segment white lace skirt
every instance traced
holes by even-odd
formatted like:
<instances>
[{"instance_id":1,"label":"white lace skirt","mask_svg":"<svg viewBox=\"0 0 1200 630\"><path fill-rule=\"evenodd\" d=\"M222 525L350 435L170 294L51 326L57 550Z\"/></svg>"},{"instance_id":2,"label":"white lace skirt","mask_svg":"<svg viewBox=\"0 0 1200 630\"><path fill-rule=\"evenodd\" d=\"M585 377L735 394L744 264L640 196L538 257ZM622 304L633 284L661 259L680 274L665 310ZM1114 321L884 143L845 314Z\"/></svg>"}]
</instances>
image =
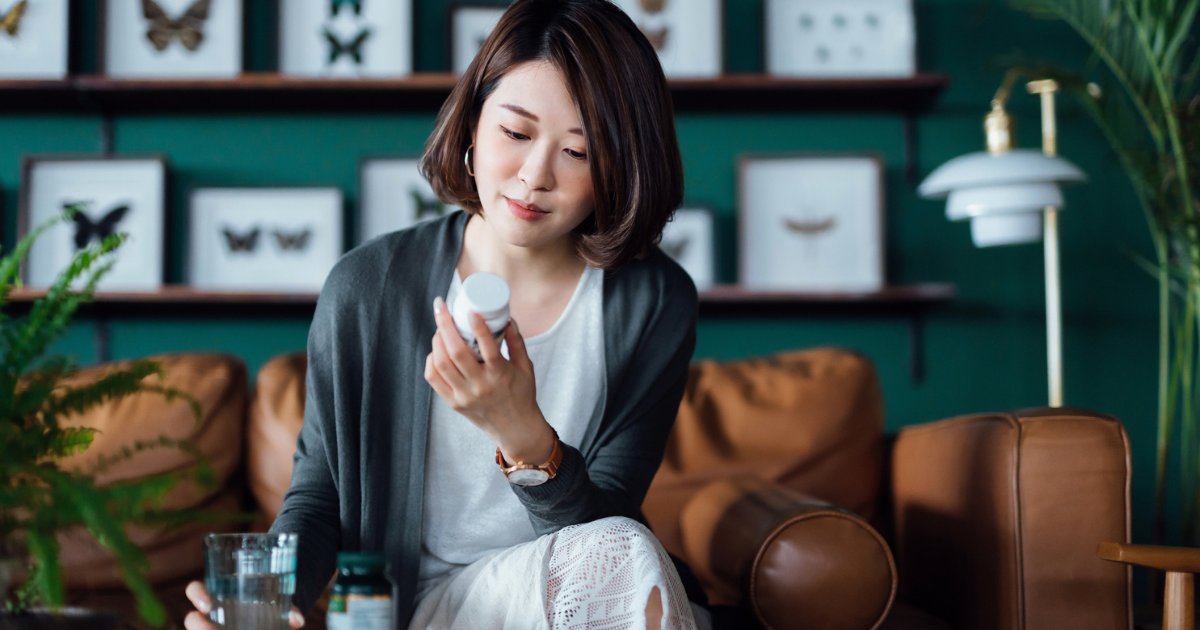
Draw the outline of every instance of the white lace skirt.
<instances>
[{"instance_id":1,"label":"white lace skirt","mask_svg":"<svg viewBox=\"0 0 1200 630\"><path fill-rule=\"evenodd\" d=\"M657 539L644 526L628 518L614 517L566 528L492 554L448 576L422 593L410 625L409 630L478 629L640 629L645 627L645 609L652 590L657 586L663 602L663 630L695 629L692 612L675 567Z\"/></svg>"}]
</instances>

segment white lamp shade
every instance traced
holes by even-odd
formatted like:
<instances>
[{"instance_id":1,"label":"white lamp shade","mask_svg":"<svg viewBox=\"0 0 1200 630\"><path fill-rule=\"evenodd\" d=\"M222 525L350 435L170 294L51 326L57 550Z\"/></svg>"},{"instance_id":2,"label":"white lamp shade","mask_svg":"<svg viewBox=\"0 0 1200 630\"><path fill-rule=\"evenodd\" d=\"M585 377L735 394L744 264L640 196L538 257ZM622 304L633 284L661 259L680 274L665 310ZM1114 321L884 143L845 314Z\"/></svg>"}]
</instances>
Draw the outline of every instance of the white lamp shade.
<instances>
[{"instance_id":1,"label":"white lamp shade","mask_svg":"<svg viewBox=\"0 0 1200 630\"><path fill-rule=\"evenodd\" d=\"M951 191L948 196L946 213L949 220L961 220L984 216L1029 213L1039 213L1047 207L1062 208L1064 200L1058 185L1054 183L1033 183L958 189Z\"/></svg>"},{"instance_id":2,"label":"white lamp shade","mask_svg":"<svg viewBox=\"0 0 1200 630\"><path fill-rule=\"evenodd\" d=\"M990 216L980 216L971 219L971 227L972 239L976 247L985 247L1034 243L1041 240L1043 224L1041 213L1024 213L1022 214L1005 214Z\"/></svg>"},{"instance_id":3,"label":"white lamp shade","mask_svg":"<svg viewBox=\"0 0 1200 630\"><path fill-rule=\"evenodd\" d=\"M1057 157L1048 157L1039 151L1027 149L1018 149L999 154L979 152L958 157L942 165L927 177L918 188L918 193L925 198L941 198L958 189L1047 182L1075 183L1086 181L1086 175L1067 160Z\"/></svg>"}]
</instances>

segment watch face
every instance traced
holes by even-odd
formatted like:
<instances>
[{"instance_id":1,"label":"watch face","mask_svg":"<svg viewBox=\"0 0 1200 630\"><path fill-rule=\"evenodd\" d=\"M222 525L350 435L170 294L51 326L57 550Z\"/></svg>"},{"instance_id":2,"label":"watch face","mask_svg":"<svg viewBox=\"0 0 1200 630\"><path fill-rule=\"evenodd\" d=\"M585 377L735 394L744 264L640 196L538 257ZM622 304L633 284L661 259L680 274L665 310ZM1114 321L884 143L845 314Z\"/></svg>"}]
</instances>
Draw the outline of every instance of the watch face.
<instances>
[{"instance_id":1,"label":"watch face","mask_svg":"<svg viewBox=\"0 0 1200 630\"><path fill-rule=\"evenodd\" d=\"M539 485L546 482L550 477L545 471L537 469L519 469L508 474L508 480L512 483L521 486L532 486Z\"/></svg>"}]
</instances>

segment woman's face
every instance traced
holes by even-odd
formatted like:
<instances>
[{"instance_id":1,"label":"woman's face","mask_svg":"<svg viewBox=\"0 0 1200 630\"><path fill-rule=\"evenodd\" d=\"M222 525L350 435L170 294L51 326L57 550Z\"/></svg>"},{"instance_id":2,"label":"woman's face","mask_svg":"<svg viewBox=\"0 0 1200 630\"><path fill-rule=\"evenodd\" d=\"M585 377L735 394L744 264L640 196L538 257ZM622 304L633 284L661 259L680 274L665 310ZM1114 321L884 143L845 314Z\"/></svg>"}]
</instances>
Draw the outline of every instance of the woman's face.
<instances>
[{"instance_id":1,"label":"woman's face","mask_svg":"<svg viewBox=\"0 0 1200 630\"><path fill-rule=\"evenodd\" d=\"M500 239L510 244L525 247L537 247L565 237L593 212L593 187L581 120L561 72L548 61L532 61L512 67L484 103L475 132L472 159L476 183L486 222Z\"/></svg>"}]
</instances>

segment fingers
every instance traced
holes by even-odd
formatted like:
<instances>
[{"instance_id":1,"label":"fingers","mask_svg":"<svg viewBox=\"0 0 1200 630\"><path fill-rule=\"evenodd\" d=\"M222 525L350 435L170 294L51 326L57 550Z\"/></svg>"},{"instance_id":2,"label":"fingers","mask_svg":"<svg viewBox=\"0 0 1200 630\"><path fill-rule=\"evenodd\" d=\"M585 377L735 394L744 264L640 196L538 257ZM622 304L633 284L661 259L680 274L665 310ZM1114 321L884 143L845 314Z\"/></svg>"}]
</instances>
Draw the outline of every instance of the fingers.
<instances>
[{"instance_id":1,"label":"fingers","mask_svg":"<svg viewBox=\"0 0 1200 630\"><path fill-rule=\"evenodd\" d=\"M438 331L437 336L442 339L445 353L458 369L459 373L468 378L476 376L481 370L477 360L458 331L444 301L439 296L434 303L434 312ZM453 378L447 378L448 382L454 384ZM442 365L438 364L439 371ZM444 372L442 376L447 376Z\"/></svg>"},{"instance_id":2,"label":"fingers","mask_svg":"<svg viewBox=\"0 0 1200 630\"><path fill-rule=\"evenodd\" d=\"M431 385L432 389L448 403L452 401L454 393L453 388L444 380L434 364L434 354L430 353L427 357L424 376L427 382Z\"/></svg>"},{"instance_id":3,"label":"fingers","mask_svg":"<svg viewBox=\"0 0 1200 630\"><path fill-rule=\"evenodd\" d=\"M191 602L201 613L206 614L211 610L211 599L203 582L195 580L189 583L185 589L185 594Z\"/></svg>"},{"instance_id":4,"label":"fingers","mask_svg":"<svg viewBox=\"0 0 1200 630\"><path fill-rule=\"evenodd\" d=\"M462 388L467 380L459 370L457 365L449 356L440 333L432 339L432 346L431 361L438 374L444 382L452 388Z\"/></svg>"},{"instance_id":5,"label":"fingers","mask_svg":"<svg viewBox=\"0 0 1200 630\"><path fill-rule=\"evenodd\" d=\"M533 373L533 365L529 358L523 337L520 332L516 319L511 319L505 334L505 339L508 345L510 359L514 365L520 366L531 374Z\"/></svg>"},{"instance_id":6,"label":"fingers","mask_svg":"<svg viewBox=\"0 0 1200 630\"><path fill-rule=\"evenodd\" d=\"M304 616L296 606L293 605L289 613L289 627L295 629L302 628L304 625Z\"/></svg>"},{"instance_id":7,"label":"fingers","mask_svg":"<svg viewBox=\"0 0 1200 630\"><path fill-rule=\"evenodd\" d=\"M475 313L471 313L471 318L472 329L477 339L481 355L485 363L493 363L503 358L500 352L500 348L491 331L487 326L483 317Z\"/></svg>"},{"instance_id":8,"label":"fingers","mask_svg":"<svg viewBox=\"0 0 1200 630\"><path fill-rule=\"evenodd\" d=\"M186 630L220 630L220 628L208 621L205 615L197 611L192 611L184 618L184 626Z\"/></svg>"}]
</instances>

